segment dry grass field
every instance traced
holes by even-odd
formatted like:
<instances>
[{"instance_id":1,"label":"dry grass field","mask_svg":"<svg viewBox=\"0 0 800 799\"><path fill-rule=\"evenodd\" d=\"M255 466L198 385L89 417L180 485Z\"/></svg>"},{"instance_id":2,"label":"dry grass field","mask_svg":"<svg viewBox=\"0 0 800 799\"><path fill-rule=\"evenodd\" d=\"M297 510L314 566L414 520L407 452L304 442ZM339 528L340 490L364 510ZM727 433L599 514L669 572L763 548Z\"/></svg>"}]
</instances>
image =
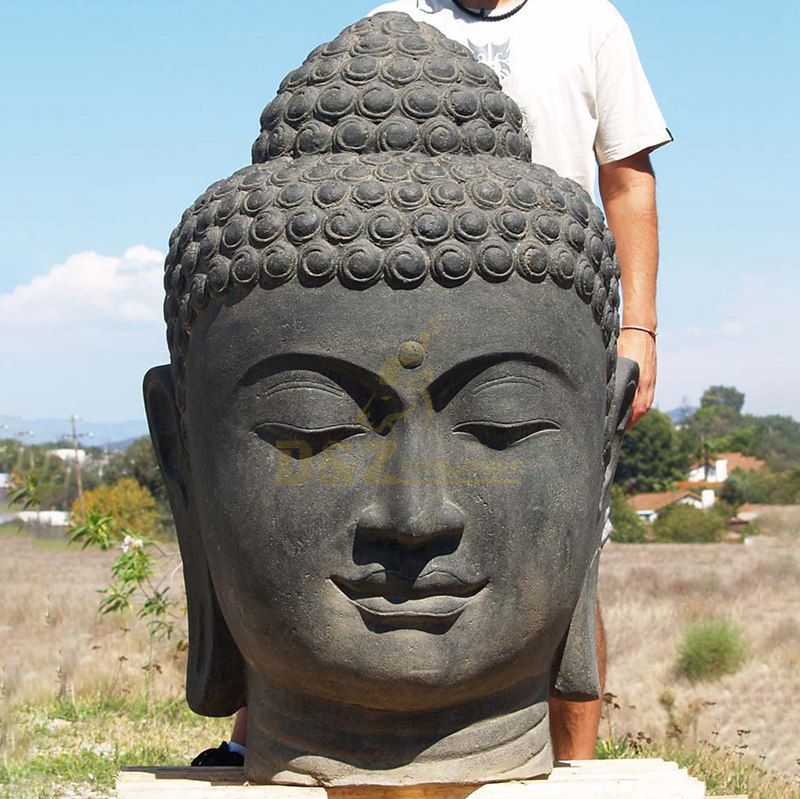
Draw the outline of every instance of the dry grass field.
<instances>
[{"instance_id":1,"label":"dry grass field","mask_svg":"<svg viewBox=\"0 0 800 799\"><path fill-rule=\"evenodd\" d=\"M609 659L607 690L616 695L620 709L611 715L618 732L644 733L655 738L664 738L668 716L658 699L668 689L676 699L676 712L685 716L692 706L699 709L695 737L731 747L746 746L748 755L769 767L800 778L800 538L751 537L747 545L608 545L601 562L601 594L608 637ZM729 618L743 633L751 652L738 672L713 681L692 683L676 674L677 651L685 627L691 620L714 617ZM686 733L692 738L692 724L686 721Z\"/></svg>"},{"instance_id":2,"label":"dry grass field","mask_svg":"<svg viewBox=\"0 0 800 799\"><path fill-rule=\"evenodd\" d=\"M668 731L667 714L659 699L666 688L672 692L682 734L667 755L709 740L733 750L726 761L713 760L717 771L752 762L788 776L788 784L765 780L761 790L751 790L752 799L785 799L800 795L800 742L800 537L783 534L757 537L747 545L608 545L601 567L601 591L609 642L608 690L616 696L616 705L600 732L610 740L641 732L661 745ZM59 544L38 542L6 532L0 536L0 651L2 720L0 724L0 796L28 799L109 797L114 774L121 763L184 764L194 753L226 736L228 721L198 718L189 712L181 698L184 658L169 644L161 644L150 654L147 636L139 619L98 615L99 589L106 584L113 553L85 552ZM685 626L694 619L723 616L741 628L751 652L738 673L695 685L675 673L677 650ZM750 781L719 782L720 793L736 793ZM771 534L795 529L796 520L778 519Z\"/></svg>"},{"instance_id":3,"label":"dry grass field","mask_svg":"<svg viewBox=\"0 0 800 799\"><path fill-rule=\"evenodd\" d=\"M99 614L100 589L109 583L109 570L116 552L83 551L65 544L7 535L0 537L0 662L6 701L36 703L55 698L71 699L96 693L139 696L151 682L155 697L173 696L180 692L183 662L170 654L169 647L160 647L157 656L161 672L157 679L147 681L148 639L144 626L133 617ZM181 576L179 571L175 579L175 588L181 590Z\"/></svg>"}]
</instances>

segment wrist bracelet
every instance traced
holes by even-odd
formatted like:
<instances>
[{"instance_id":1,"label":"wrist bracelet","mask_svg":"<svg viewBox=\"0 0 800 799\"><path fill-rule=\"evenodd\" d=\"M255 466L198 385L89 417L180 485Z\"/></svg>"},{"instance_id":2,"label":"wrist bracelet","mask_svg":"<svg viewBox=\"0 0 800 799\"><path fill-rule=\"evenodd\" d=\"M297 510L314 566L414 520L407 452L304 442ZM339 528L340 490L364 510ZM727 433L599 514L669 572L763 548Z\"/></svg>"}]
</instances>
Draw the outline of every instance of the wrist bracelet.
<instances>
[{"instance_id":1,"label":"wrist bracelet","mask_svg":"<svg viewBox=\"0 0 800 799\"><path fill-rule=\"evenodd\" d=\"M625 330L636 330L648 333L652 338L655 341L657 334L655 330L649 328L644 326L636 325L629 324L629 325L620 325L620 331Z\"/></svg>"}]
</instances>

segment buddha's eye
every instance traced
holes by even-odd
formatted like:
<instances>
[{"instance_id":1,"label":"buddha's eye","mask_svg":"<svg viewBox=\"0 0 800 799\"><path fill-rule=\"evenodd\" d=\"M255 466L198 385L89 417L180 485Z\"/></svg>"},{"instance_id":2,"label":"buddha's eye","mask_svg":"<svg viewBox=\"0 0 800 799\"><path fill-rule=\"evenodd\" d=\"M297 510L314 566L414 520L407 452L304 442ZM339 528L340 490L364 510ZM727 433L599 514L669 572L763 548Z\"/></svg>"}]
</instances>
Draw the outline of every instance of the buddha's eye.
<instances>
[{"instance_id":1,"label":"buddha's eye","mask_svg":"<svg viewBox=\"0 0 800 799\"><path fill-rule=\"evenodd\" d=\"M453 432L469 434L485 446L495 450L502 450L510 447L540 433L559 430L560 426L551 420L539 419L516 423L504 423L484 421L475 421L460 423L453 427Z\"/></svg>"},{"instance_id":2,"label":"buddha's eye","mask_svg":"<svg viewBox=\"0 0 800 799\"><path fill-rule=\"evenodd\" d=\"M355 424L336 425L319 428L306 428L278 422L263 422L254 428L254 432L263 440L296 459L301 459L314 456L326 449L346 439L356 435L369 432L368 428Z\"/></svg>"}]
</instances>

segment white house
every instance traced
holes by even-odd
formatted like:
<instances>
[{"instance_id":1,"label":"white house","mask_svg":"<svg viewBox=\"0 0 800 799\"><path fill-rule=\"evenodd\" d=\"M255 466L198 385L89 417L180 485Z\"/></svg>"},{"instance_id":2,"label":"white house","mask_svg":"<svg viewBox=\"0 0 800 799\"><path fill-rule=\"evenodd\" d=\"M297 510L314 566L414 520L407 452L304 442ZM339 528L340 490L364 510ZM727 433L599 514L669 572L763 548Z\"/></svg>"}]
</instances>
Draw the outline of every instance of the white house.
<instances>
[{"instance_id":1,"label":"white house","mask_svg":"<svg viewBox=\"0 0 800 799\"><path fill-rule=\"evenodd\" d=\"M8 473L0 473L0 501L4 501L10 498L13 487L12 476Z\"/></svg>"},{"instance_id":2,"label":"white house","mask_svg":"<svg viewBox=\"0 0 800 799\"><path fill-rule=\"evenodd\" d=\"M15 514L15 517L24 524L37 524L42 526L59 527L66 527L69 523L69 512L57 510L35 511L27 510L29 511L20 511Z\"/></svg>"},{"instance_id":3,"label":"white house","mask_svg":"<svg viewBox=\"0 0 800 799\"><path fill-rule=\"evenodd\" d=\"M711 463L697 462L690 467L687 483L724 483L735 469L739 469L743 471L751 471L761 469L766 464L760 459L737 452L720 453Z\"/></svg>"},{"instance_id":4,"label":"white house","mask_svg":"<svg viewBox=\"0 0 800 799\"><path fill-rule=\"evenodd\" d=\"M88 456L86 451L82 449L64 448L52 449L47 451L47 455L49 456L58 458L66 463L73 463L77 460L78 464L82 466L85 462Z\"/></svg>"},{"instance_id":5,"label":"white house","mask_svg":"<svg viewBox=\"0 0 800 799\"><path fill-rule=\"evenodd\" d=\"M713 506L715 501L715 495L713 489L705 489L698 493L686 490L663 492L644 493L631 496L630 500L638 516L647 522L654 522L659 512L664 508L673 504L686 504L701 510L707 509Z\"/></svg>"}]
</instances>

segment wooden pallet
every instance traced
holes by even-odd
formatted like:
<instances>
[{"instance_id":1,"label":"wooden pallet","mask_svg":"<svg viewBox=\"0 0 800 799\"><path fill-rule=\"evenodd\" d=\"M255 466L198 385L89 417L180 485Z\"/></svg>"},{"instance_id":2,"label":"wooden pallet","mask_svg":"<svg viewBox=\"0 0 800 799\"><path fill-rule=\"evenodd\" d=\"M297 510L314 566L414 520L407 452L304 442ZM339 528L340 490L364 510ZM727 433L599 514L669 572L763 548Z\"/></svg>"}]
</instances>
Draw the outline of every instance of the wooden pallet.
<instances>
[{"instance_id":1,"label":"wooden pallet","mask_svg":"<svg viewBox=\"0 0 800 799\"><path fill-rule=\"evenodd\" d=\"M246 782L242 768L133 768L123 770L117 781L118 799L245 799L705 799L705 785L674 763L656 759L575 761L559 764L547 778L527 781L516 781L478 785L432 784L403 787L366 786L329 788L280 785L252 785ZM724 799L746 799L746 797L727 797Z\"/></svg>"}]
</instances>

